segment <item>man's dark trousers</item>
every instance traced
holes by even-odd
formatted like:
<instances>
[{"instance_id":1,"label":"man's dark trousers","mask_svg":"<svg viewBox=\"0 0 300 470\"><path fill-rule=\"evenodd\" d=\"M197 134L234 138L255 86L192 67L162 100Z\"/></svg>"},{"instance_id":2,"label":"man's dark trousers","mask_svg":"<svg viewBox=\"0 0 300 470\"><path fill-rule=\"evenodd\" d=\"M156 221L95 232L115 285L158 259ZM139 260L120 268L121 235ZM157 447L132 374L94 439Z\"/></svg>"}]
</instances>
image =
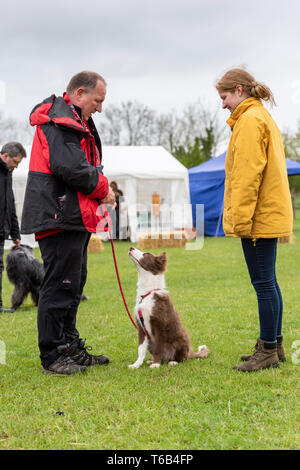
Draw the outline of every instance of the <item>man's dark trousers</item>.
<instances>
[{"instance_id":1,"label":"man's dark trousers","mask_svg":"<svg viewBox=\"0 0 300 470\"><path fill-rule=\"evenodd\" d=\"M0 307L2 307L2 273L4 269L4 263L3 259L4 255L4 244L5 240L1 238L0 239Z\"/></svg>"},{"instance_id":2,"label":"man's dark trousers","mask_svg":"<svg viewBox=\"0 0 300 470\"><path fill-rule=\"evenodd\" d=\"M79 231L64 231L38 240L40 249L44 264L45 274L44 280L41 287L38 306L38 332L40 355L42 365L46 368L56 360L59 355L57 352L57 346L69 343L80 336L76 328L76 316L78 307L87 276L87 248L91 233Z\"/></svg>"}]
</instances>

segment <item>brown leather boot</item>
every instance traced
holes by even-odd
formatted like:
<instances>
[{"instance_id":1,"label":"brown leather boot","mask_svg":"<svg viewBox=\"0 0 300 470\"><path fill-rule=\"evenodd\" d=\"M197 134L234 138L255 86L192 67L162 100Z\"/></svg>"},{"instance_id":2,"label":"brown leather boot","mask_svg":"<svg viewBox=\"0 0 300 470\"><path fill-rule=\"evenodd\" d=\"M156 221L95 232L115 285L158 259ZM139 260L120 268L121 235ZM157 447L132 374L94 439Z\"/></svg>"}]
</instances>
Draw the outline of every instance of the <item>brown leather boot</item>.
<instances>
[{"instance_id":1,"label":"brown leather boot","mask_svg":"<svg viewBox=\"0 0 300 470\"><path fill-rule=\"evenodd\" d=\"M239 370L244 372L248 372L260 370L272 367L275 368L279 366L279 360L277 352L277 342L269 343L262 340L258 339L255 353L251 356L249 360L234 367L235 370Z\"/></svg>"},{"instance_id":2,"label":"brown leather boot","mask_svg":"<svg viewBox=\"0 0 300 470\"><path fill-rule=\"evenodd\" d=\"M281 335L282 336L277 336L277 351L279 359L281 362L285 362L286 360L286 358L284 348L282 342L283 344L283 336Z\"/></svg>"},{"instance_id":3,"label":"brown leather boot","mask_svg":"<svg viewBox=\"0 0 300 470\"><path fill-rule=\"evenodd\" d=\"M279 360L279 361L284 362L286 361L286 358L284 348L282 343L283 341L283 336L281 335L282 336L277 336L277 352ZM248 361L253 355L254 354L250 355L242 355L240 358L241 361ZM257 349L257 341L253 349L255 353Z\"/></svg>"}]
</instances>

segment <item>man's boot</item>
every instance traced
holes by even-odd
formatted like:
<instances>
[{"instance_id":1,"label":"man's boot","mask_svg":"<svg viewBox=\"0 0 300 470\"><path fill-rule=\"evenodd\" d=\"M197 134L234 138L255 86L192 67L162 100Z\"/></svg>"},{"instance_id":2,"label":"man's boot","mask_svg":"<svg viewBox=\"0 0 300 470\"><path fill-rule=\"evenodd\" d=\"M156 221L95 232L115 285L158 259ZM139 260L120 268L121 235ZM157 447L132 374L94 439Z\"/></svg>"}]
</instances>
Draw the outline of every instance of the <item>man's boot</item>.
<instances>
[{"instance_id":1,"label":"man's boot","mask_svg":"<svg viewBox=\"0 0 300 470\"><path fill-rule=\"evenodd\" d=\"M266 342L258 338L255 353L251 356L249 360L234 367L235 370L239 370L244 372L248 372L260 370L268 368L275 368L279 366L279 360L277 352L277 342Z\"/></svg>"},{"instance_id":2,"label":"man's boot","mask_svg":"<svg viewBox=\"0 0 300 470\"><path fill-rule=\"evenodd\" d=\"M283 344L283 336L281 335L282 336L277 336L277 352L279 360L279 361L284 362L286 361L286 358L284 348L282 342ZM248 361L253 355L253 354L251 355L242 355L240 358L241 361ZM253 349L254 351L254 355L257 349L257 343L258 345L257 341Z\"/></svg>"},{"instance_id":3,"label":"man's boot","mask_svg":"<svg viewBox=\"0 0 300 470\"><path fill-rule=\"evenodd\" d=\"M75 340L71 343L72 353L72 359L79 365L85 366L100 365L107 365L109 362L109 358L103 355L93 355L88 353L87 350L93 349L89 346L85 347L85 340L80 338ZM75 344L75 349L73 348Z\"/></svg>"},{"instance_id":4,"label":"man's boot","mask_svg":"<svg viewBox=\"0 0 300 470\"><path fill-rule=\"evenodd\" d=\"M44 366L43 372L48 374L71 375L84 371L86 367L82 365L78 365L71 356L71 351L70 344L58 346L57 350L59 357L51 364L46 368Z\"/></svg>"}]
</instances>

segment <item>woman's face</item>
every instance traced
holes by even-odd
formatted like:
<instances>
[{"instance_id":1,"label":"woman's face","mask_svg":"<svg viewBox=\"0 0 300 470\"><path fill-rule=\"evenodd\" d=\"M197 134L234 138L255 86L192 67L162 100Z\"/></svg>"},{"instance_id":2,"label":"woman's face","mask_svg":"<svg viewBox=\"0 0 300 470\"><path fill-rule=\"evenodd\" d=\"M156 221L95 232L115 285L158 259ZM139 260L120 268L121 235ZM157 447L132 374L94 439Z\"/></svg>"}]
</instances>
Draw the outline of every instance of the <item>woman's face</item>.
<instances>
[{"instance_id":1,"label":"woman's face","mask_svg":"<svg viewBox=\"0 0 300 470\"><path fill-rule=\"evenodd\" d=\"M234 92L228 91L221 91L220 90L219 95L222 101L222 107L223 109L227 109L232 113L234 110L238 105L242 101L247 97L244 93L242 86L238 85L235 90Z\"/></svg>"}]
</instances>

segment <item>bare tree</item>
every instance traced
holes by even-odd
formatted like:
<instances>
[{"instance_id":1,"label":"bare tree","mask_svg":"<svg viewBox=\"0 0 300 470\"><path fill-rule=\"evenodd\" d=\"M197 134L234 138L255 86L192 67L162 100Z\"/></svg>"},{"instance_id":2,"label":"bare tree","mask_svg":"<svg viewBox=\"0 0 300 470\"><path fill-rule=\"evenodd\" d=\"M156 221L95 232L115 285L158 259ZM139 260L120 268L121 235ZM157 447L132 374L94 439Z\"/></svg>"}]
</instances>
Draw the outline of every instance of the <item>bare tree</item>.
<instances>
[{"instance_id":1,"label":"bare tree","mask_svg":"<svg viewBox=\"0 0 300 470\"><path fill-rule=\"evenodd\" d=\"M154 135L156 113L145 105L135 102L129 101L121 104L121 107L123 115L123 120L128 137L128 145L142 145L146 143L149 145L153 145L155 141Z\"/></svg>"},{"instance_id":2,"label":"bare tree","mask_svg":"<svg viewBox=\"0 0 300 470\"><path fill-rule=\"evenodd\" d=\"M211 106L204 104L199 98L195 103L189 104L185 107L183 111L182 124L184 128L183 135L185 136L184 140L180 143L185 149L193 145L196 139L202 140L207 138L210 134L212 141L212 149L211 147L212 156L214 156L219 145L223 141L228 137L226 132L227 126L219 121L219 109L218 105L214 110Z\"/></svg>"},{"instance_id":3,"label":"bare tree","mask_svg":"<svg viewBox=\"0 0 300 470\"><path fill-rule=\"evenodd\" d=\"M98 127L101 135L102 140L104 144L113 145L122 145L122 140L121 136L123 127L122 116L122 112L120 108L114 105L109 106L103 113L104 120L100 120Z\"/></svg>"},{"instance_id":4,"label":"bare tree","mask_svg":"<svg viewBox=\"0 0 300 470\"><path fill-rule=\"evenodd\" d=\"M122 102L120 106L112 105L103 112L104 119L102 119L98 127L104 144L113 145L154 145L156 141L155 131L156 113L147 106L137 102L130 101L126 102Z\"/></svg>"},{"instance_id":5,"label":"bare tree","mask_svg":"<svg viewBox=\"0 0 300 470\"><path fill-rule=\"evenodd\" d=\"M34 129L30 127L29 122L24 122L10 117L6 117L3 113L0 112L0 141L2 144L9 141L20 141L24 145L28 145L32 143Z\"/></svg>"},{"instance_id":6,"label":"bare tree","mask_svg":"<svg viewBox=\"0 0 300 470\"><path fill-rule=\"evenodd\" d=\"M155 133L156 137L156 145L161 145L163 146L172 153L175 148L183 138L183 128L181 120L178 116L174 110L166 114L161 114L157 116L156 123L156 129Z\"/></svg>"},{"instance_id":7,"label":"bare tree","mask_svg":"<svg viewBox=\"0 0 300 470\"><path fill-rule=\"evenodd\" d=\"M209 106L205 106L199 99L198 101L185 107L181 115L174 110L167 113L159 114L145 105L135 101L122 102L120 106L112 105L103 112L103 117L98 127L104 144L109 145L162 145L173 154L178 155L178 149L184 153L188 153L192 147L196 145L201 147L202 154L206 152L208 158L214 155L218 145L225 137L225 125L220 124L218 116L219 108L212 111Z\"/></svg>"},{"instance_id":8,"label":"bare tree","mask_svg":"<svg viewBox=\"0 0 300 470\"><path fill-rule=\"evenodd\" d=\"M286 157L291 159L293 160L300 161L300 121L299 119L296 132L294 133L287 129L285 129L282 133L283 142L284 146L285 152Z\"/></svg>"}]
</instances>

